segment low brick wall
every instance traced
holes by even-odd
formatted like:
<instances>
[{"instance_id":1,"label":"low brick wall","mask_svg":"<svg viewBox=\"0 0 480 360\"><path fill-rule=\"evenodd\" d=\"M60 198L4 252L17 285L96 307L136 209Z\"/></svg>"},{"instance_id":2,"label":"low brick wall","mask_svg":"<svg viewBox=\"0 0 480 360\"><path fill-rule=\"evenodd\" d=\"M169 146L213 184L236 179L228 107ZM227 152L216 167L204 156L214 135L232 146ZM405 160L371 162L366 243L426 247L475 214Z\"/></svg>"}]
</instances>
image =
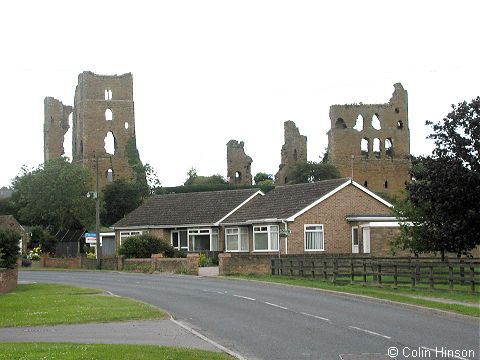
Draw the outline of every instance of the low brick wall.
<instances>
[{"instance_id":1,"label":"low brick wall","mask_svg":"<svg viewBox=\"0 0 480 360\"><path fill-rule=\"evenodd\" d=\"M0 269L0 293L5 293L9 292L13 290L17 287L18 279L18 269Z\"/></svg>"},{"instance_id":2,"label":"low brick wall","mask_svg":"<svg viewBox=\"0 0 480 360\"><path fill-rule=\"evenodd\" d=\"M276 256L269 254L260 254L254 255L230 253L219 254L219 275L240 274L257 274L262 275L267 274L271 274L271 259Z\"/></svg>"},{"instance_id":3,"label":"low brick wall","mask_svg":"<svg viewBox=\"0 0 480 360\"><path fill-rule=\"evenodd\" d=\"M170 273L183 274L198 275L199 254L188 254L186 258L155 258L154 263L154 270L161 272Z\"/></svg>"},{"instance_id":4,"label":"low brick wall","mask_svg":"<svg viewBox=\"0 0 480 360\"><path fill-rule=\"evenodd\" d=\"M53 258L46 256L41 256L40 262L40 266L43 267L64 268L73 269L78 269L82 267L81 257L67 258Z\"/></svg>"}]
</instances>

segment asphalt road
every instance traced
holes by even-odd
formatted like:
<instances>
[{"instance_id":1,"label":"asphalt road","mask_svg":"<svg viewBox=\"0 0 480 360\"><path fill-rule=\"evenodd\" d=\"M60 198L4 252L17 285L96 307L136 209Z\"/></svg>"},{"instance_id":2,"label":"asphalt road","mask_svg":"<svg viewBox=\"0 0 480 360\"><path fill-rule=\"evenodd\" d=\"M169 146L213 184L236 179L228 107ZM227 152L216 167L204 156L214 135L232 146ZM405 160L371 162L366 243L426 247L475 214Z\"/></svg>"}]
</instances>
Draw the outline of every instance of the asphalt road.
<instances>
[{"instance_id":1,"label":"asphalt road","mask_svg":"<svg viewBox=\"0 0 480 360\"><path fill-rule=\"evenodd\" d=\"M395 359L480 359L479 348L479 320L445 315L341 295L336 295L315 290L218 278L211 278L103 272L22 271L19 276L19 280L70 284L85 287L101 288L119 295L138 299L166 310L177 320L190 326L195 330L248 359L293 359L356 360L391 359L387 356L388 348L396 347L400 353ZM446 350L455 351L452 356L447 356Z\"/></svg>"}]
</instances>

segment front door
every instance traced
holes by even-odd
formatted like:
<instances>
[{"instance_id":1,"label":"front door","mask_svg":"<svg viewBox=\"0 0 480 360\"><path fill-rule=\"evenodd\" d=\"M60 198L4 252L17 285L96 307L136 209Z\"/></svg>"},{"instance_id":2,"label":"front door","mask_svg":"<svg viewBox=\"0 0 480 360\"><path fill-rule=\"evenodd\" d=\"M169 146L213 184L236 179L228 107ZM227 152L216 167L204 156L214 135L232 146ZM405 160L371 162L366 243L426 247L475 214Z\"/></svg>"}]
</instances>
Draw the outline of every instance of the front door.
<instances>
[{"instance_id":1,"label":"front door","mask_svg":"<svg viewBox=\"0 0 480 360\"><path fill-rule=\"evenodd\" d=\"M357 227L352 227L352 253L359 253L359 240L358 231L358 227L356 226Z\"/></svg>"},{"instance_id":2,"label":"front door","mask_svg":"<svg viewBox=\"0 0 480 360\"><path fill-rule=\"evenodd\" d=\"M363 244L363 253L367 253L366 254L370 253L370 228L366 227L364 227L362 232Z\"/></svg>"}]
</instances>

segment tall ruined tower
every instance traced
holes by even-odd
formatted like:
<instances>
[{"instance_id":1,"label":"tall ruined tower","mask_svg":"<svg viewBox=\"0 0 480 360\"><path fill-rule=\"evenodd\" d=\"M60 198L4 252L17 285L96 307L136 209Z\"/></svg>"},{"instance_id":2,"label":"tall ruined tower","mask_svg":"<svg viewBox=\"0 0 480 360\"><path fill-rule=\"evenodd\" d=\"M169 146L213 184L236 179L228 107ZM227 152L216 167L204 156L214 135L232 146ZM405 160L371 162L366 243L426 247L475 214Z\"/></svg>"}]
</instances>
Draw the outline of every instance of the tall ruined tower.
<instances>
[{"instance_id":1,"label":"tall ruined tower","mask_svg":"<svg viewBox=\"0 0 480 360\"><path fill-rule=\"evenodd\" d=\"M46 97L44 100L44 160L46 161L63 156L64 152L63 144L65 135L69 128L69 117L72 112L72 107L65 105L60 101L51 97Z\"/></svg>"},{"instance_id":2,"label":"tall ruined tower","mask_svg":"<svg viewBox=\"0 0 480 360\"><path fill-rule=\"evenodd\" d=\"M351 177L360 184L376 192L391 195L400 195L409 179L410 159L410 146L408 122L408 94L401 84L397 83L390 101L385 104L368 104L334 105L330 107L331 128L328 133L328 161L336 166L342 176Z\"/></svg>"},{"instance_id":3,"label":"tall ruined tower","mask_svg":"<svg viewBox=\"0 0 480 360\"><path fill-rule=\"evenodd\" d=\"M300 134L299 129L293 121L289 120L284 122L284 136L285 142L281 150L281 163L278 171L275 176L275 185L283 185L287 184L296 165L307 162L307 137Z\"/></svg>"},{"instance_id":4,"label":"tall ruined tower","mask_svg":"<svg viewBox=\"0 0 480 360\"><path fill-rule=\"evenodd\" d=\"M80 162L92 171L92 185L95 184L97 164L98 160L99 186L101 190L107 183L117 179L133 180L135 175L129 162L129 156L138 157L135 145L135 124L133 94L133 79L131 73L111 76L97 75L91 72L84 72L79 75L75 93L72 122L72 152L73 162ZM72 111L72 107L63 105L60 101L47 97L45 101L44 145L45 161L62 155L64 137L68 127L68 116ZM131 150L127 153L126 146L128 142Z\"/></svg>"},{"instance_id":5,"label":"tall ruined tower","mask_svg":"<svg viewBox=\"0 0 480 360\"><path fill-rule=\"evenodd\" d=\"M135 127L133 93L133 79L131 73L118 76L111 76L97 75L90 72L84 72L79 75L75 94L73 120L73 142L72 147L73 161L80 161L95 172L96 168L96 157L98 161L100 189L104 187L106 183L118 179L133 179L133 173L128 161L125 147L128 141L135 138ZM113 145L110 149L106 148L109 142Z\"/></svg>"},{"instance_id":6,"label":"tall ruined tower","mask_svg":"<svg viewBox=\"0 0 480 360\"><path fill-rule=\"evenodd\" d=\"M236 140L230 140L227 144L227 177L230 179L229 182L234 184L245 185L252 185L252 179L251 168L252 158L245 154L244 147L244 142L239 142Z\"/></svg>"}]
</instances>

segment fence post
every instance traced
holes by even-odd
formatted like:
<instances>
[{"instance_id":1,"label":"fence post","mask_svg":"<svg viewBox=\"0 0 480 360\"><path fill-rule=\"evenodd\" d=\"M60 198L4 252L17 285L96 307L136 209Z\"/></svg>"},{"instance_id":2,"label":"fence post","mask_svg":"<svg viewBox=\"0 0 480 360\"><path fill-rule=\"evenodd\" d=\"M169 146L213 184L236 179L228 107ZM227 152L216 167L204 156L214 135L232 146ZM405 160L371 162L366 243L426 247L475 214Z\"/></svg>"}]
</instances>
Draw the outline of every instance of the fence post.
<instances>
[{"instance_id":1,"label":"fence post","mask_svg":"<svg viewBox=\"0 0 480 360\"><path fill-rule=\"evenodd\" d=\"M474 293L475 291L475 271L473 263L470 263L470 273L471 281L470 279L471 285L471 292Z\"/></svg>"},{"instance_id":2,"label":"fence post","mask_svg":"<svg viewBox=\"0 0 480 360\"><path fill-rule=\"evenodd\" d=\"M379 284L382 284L382 276L381 274L382 270L382 266L378 261L377 265L378 281Z\"/></svg>"},{"instance_id":3,"label":"fence post","mask_svg":"<svg viewBox=\"0 0 480 360\"><path fill-rule=\"evenodd\" d=\"M323 270L324 280L327 280L328 276L327 271L327 262L325 261L323 261Z\"/></svg>"},{"instance_id":4,"label":"fence post","mask_svg":"<svg viewBox=\"0 0 480 360\"><path fill-rule=\"evenodd\" d=\"M433 266L431 265L429 266L430 270L430 288L433 289L434 289L434 275Z\"/></svg>"},{"instance_id":5,"label":"fence post","mask_svg":"<svg viewBox=\"0 0 480 360\"><path fill-rule=\"evenodd\" d=\"M367 281L367 277L366 268L367 270L366 260L367 259L363 258L363 282L366 283Z\"/></svg>"},{"instance_id":6,"label":"fence post","mask_svg":"<svg viewBox=\"0 0 480 360\"><path fill-rule=\"evenodd\" d=\"M415 265L411 263L411 261L410 260L411 276L411 287L412 289L415 288L416 279L415 274Z\"/></svg>"},{"instance_id":7,"label":"fence post","mask_svg":"<svg viewBox=\"0 0 480 360\"><path fill-rule=\"evenodd\" d=\"M453 267L451 263L450 263L448 268L449 274L449 290L451 290L452 292L453 288L454 281L453 278Z\"/></svg>"},{"instance_id":8,"label":"fence post","mask_svg":"<svg viewBox=\"0 0 480 360\"><path fill-rule=\"evenodd\" d=\"M333 260L333 273L332 282L335 286L336 285L337 271L338 265L338 261L336 257Z\"/></svg>"},{"instance_id":9,"label":"fence post","mask_svg":"<svg viewBox=\"0 0 480 360\"><path fill-rule=\"evenodd\" d=\"M353 285L354 281L354 263L352 258L350 258L350 262L351 278L351 282Z\"/></svg>"},{"instance_id":10,"label":"fence post","mask_svg":"<svg viewBox=\"0 0 480 360\"><path fill-rule=\"evenodd\" d=\"M465 273L463 264L463 260L460 260L460 284L463 285L464 285L465 281L464 282Z\"/></svg>"},{"instance_id":11,"label":"fence post","mask_svg":"<svg viewBox=\"0 0 480 360\"><path fill-rule=\"evenodd\" d=\"M291 260L289 261L290 265L290 276L293 276L293 261Z\"/></svg>"},{"instance_id":12,"label":"fence post","mask_svg":"<svg viewBox=\"0 0 480 360\"><path fill-rule=\"evenodd\" d=\"M272 275L276 275L275 267L275 263L276 263L275 259L271 259L271 273Z\"/></svg>"},{"instance_id":13,"label":"fence post","mask_svg":"<svg viewBox=\"0 0 480 360\"><path fill-rule=\"evenodd\" d=\"M398 285L398 268L397 264L394 264L394 288L397 289Z\"/></svg>"},{"instance_id":14,"label":"fence post","mask_svg":"<svg viewBox=\"0 0 480 360\"><path fill-rule=\"evenodd\" d=\"M302 260L297 261L299 262L299 275L302 277L304 277L304 272L303 265L304 261Z\"/></svg>"},{"instance_id":15,"label":"fence post","mask_svg":"<svg viewBox=\"0 0 480 360\"><path fill-rule=\"evenodd\" d=\"M315 262L313 259L311 263L312 269L312 279L315 279Z\"/></svg>"}]
</instances>

